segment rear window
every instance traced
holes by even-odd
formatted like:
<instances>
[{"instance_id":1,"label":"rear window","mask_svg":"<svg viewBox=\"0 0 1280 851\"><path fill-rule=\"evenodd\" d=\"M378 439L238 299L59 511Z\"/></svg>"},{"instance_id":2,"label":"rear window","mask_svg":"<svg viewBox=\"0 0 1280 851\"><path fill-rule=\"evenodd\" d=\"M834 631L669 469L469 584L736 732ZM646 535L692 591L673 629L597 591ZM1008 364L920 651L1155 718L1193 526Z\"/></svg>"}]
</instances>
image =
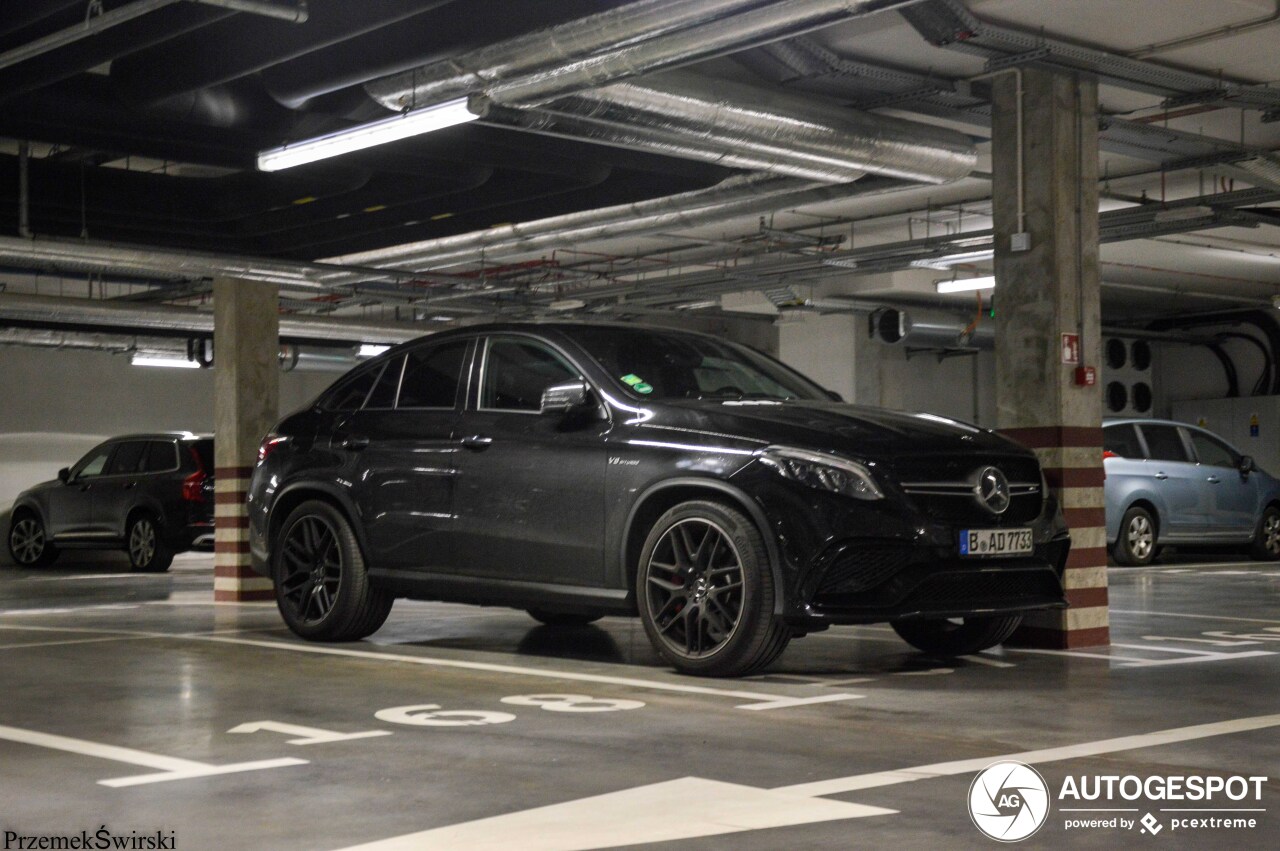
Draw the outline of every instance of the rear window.
<instances>
[{"instance_id":1,"label":"rear window","mask_svg":"<svg viewBox=\"0 0 1280 851\"><path fill-rule=\"evenodd\" d=\"M1189 460L1178 430L1175 426L1159 425L1142 425L1142 432L1153 460L1184 462Z\"/></svg>"},{"instance_id":2,"label":"rear window","mask_svg":"<svg viewBox=\"0 0 1280 851\"><path fill-rule=\"evenodd\" d=\"M331 390L324 395L319 403L322 408L332 411L355 410L359 409L380 375L384 363L343 379Z\"/></svg>"},{"instance_id":3,"label":"rear window","mask_svg":"<svg viewBox=\"0 0 1280 851\"><path fill-rule=\"evenodd\" d=\"M1140 459L1144 457L1133 423L1104 427L1104 450L1120 457L1127 458Z\"/></svg>"},{"instance_id":4,"label":"rear window","mask_svg":"<svg viewBox=\"0 0 1280 851\"><path fill-rule=\"evenodd\" d=\"M142 460L147 450L147 441L127 441L119 444L107 470L107 475L125 474L136 472L140 469Z\"/></svg>"},{"instance_id":5,"label":"rear window","mask_svg":"<svg viewBox=\"0 0 1280 851\"><path fill-rule=\"evenodd\" d=\"M189 448L188 455L194 452L200 463L202 470L211 476L214 472L214 441L210 439L200 439L184 444Z\"/></svg>"},{"instance_id":6,"label":"rear window","mask_svg":"<svg viewBox=\"0 0 1280 851\"><path fill-rule=\"evenodd\" d=\"M143 463L143 472L163 472L177 469L177 457L175 444L171 441L152 441L147 446L147 451Z\"/></svg>"},{"instance_id":7,"label":"rear window","mask_svg":"<svg viewBox=\"0 0 1280 851\"><path fill-rule=\"evenodd\" d=\"M453 408L457 399L465 357L469 344L466 339L435 346L418 348L410 352L401 385L398 408Z\"/></svg>"}]
</instances>

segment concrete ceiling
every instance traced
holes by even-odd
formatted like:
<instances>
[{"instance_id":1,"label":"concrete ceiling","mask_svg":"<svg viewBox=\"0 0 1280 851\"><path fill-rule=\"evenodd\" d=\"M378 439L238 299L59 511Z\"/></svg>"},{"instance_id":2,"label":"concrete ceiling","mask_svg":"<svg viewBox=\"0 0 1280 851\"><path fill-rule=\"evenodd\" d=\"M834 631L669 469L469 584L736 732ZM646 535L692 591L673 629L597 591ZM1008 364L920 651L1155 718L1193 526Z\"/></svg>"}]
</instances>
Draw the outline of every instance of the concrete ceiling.
<instances>
[{"instance_id":1,"label":"concrete ceiling","mask_svg":"<svg viewBox=\"0 0 1280 851\"><path fill-rule=\"evenodd\" d=\"M1274 0L1074 0L927 0L902 12L888 11L694 64L684 70L960 130L978 140L977 177L848 197L618 238L572 238L498 256L483 254L359 287L286 288L287 310L380 317L519 314L585 302L587 310L714 309L772 310L763 290L788 285L797 296L938 301L931 285L946 272L824 264L838 253L991 228L986 90L966 84L1010 49L994 35L1014 33L1050 48L1032 62L1074 61L1061 45L1105 51L1100 88L1104 214L1151 204L1257 188L1250 224L1106 241L1101 252L1105 309L1114 316L1145 316L1269 302L1280 290L1280 231L1265 214L1280 201L1280 168L1247 171L1240 160L1280 149L1280 122L1271 123L1264 86L1280 81L1280 9ZM395 245L702 189L735 174L733 169L682 158L539 135L477 122L288 172L261 174L252 165L255 150L382 115L361 82L624 3L572 2L502 3L482 16L471 2L367 2L313 0L308 23L293 24L182 3L139 20L131 29L0 69L0 230L18 233L17 143L32 142L30 226L36 241L66 239L291 263L332 262ZM198 304L207 267L175 262L167 270L50 258L14 250L4 254L2 281L12 290ZM16 13L0 30L0 57L83 17L82 1L11 0ZM1183 96L1116 83L1127 56L1236 87L1225 93ZM922 21L942 26L949 13L978 23L977 33L931 44ZM963 275L990 269L989 260L961 266Z\"/></svg>"}]
</instances>

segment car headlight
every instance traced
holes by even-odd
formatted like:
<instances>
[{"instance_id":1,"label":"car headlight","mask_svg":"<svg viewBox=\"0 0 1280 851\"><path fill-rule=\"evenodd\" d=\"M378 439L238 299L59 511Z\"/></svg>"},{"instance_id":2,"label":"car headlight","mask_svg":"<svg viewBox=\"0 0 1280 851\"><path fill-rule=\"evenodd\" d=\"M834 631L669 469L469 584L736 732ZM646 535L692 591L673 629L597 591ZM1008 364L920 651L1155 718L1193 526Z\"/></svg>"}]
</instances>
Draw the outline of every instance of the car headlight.
<instances>
[{"instance_id":1,"label":"car headlight","mask_svg":"<svg viewBox=\"0 0 1280 851\"><path fill-rule=\"evenodd\" d=\"M763 451L759 460L773 468L786 478L814 488L837 493L857 499L870 501L884 498L884 494L875 482L869 470L859 463L830 454L787 447L772 446Z\"/></svg>"}]
</instances>

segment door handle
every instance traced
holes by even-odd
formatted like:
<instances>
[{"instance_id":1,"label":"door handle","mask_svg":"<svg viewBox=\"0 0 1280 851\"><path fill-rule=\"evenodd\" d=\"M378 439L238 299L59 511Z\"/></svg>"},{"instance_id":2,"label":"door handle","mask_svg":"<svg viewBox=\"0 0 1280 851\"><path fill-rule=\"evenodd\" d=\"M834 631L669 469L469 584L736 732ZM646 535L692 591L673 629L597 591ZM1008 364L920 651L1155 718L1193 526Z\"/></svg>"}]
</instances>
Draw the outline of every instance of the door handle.
<instances>
[{"instance_id":1,"label":"door handle","mask_svg":"<svg viewBox=\"0 0 1280 851\"><path fill-rule=\"evenodd\" d=\"M341 440L340 445L342 448L356 451L361 451L368 447L370 442L368 437L363 435L348 435Z\"/></svg>"},{"instance_id":2,"label":"door handle","mask_svg":"<svg viewBox=\"0 0 1280 851\"><path fill-rule=\"evenodd\" d=\"M1154 477L1159 480L1166 480L1169 476L1163 472L1157 472Z\"/></svg>"},{"instance_id":3,"label":"door handle","mask_svg":"<svg viewBox=\"0 0 1280 851\"><path fill-rule=\"evenodd\" d=\"M470 435L460 439L461 445L469 449L479 451L487 448L493 441L491 437L480 435Z\"/></svg>"},{"instance_id":4,"label":"door handle","mask_svg":"<svg viewBox=\"0 0 1280 851\"><path fill-rule=\"evenodd\" d=\"M1215 476L1207 476L1207 482L1215 484L1219 483L1221 481L1219 477Z\"/></svg>"}]
</instances>

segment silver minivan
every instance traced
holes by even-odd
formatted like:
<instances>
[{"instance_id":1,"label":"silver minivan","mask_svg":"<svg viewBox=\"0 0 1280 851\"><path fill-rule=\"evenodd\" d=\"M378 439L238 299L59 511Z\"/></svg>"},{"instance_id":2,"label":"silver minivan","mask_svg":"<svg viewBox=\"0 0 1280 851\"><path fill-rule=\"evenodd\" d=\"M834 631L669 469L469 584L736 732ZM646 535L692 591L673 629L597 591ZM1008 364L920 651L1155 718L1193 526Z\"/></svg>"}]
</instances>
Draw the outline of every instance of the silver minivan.
<instances>
[{"instance_id":1,"label":"silver minivan","mask_svg":"<svg viewBox=\"0 0 1280 851\"><path fill-rule=\"evenodd\" d=\"M1108 419L1103 423L1107 541L1115 561L1123 565L1149 565L1164 545L1191 546L1243 546L1258 560L1280 560L1280 481L1259 468L1250 456L1244 455L1213 433L1186 423L1153 419Z\"/></svg>"}]
</instances>

